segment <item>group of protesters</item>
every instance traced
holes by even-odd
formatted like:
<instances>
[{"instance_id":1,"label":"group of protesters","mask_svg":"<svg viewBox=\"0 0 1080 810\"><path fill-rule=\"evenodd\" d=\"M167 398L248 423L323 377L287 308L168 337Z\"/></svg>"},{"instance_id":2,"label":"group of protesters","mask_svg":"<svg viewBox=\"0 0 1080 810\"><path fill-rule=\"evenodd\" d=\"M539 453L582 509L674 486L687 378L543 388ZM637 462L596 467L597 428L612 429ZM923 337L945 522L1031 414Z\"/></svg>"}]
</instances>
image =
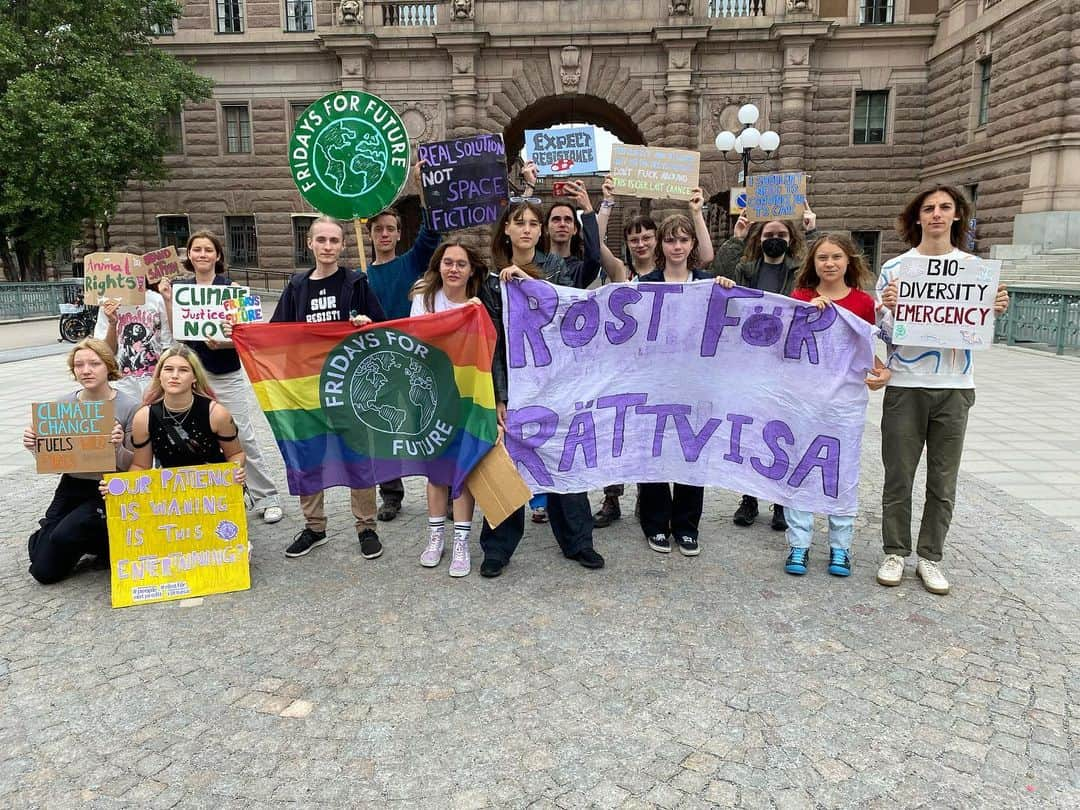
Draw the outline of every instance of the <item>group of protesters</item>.
<instances>
[{"instance_id":1,"label":"group of protesters","mask_svg":"<svg viewBox=\"0 0 1080 810\"><path fill-rule=\"evenodd\" d=\"M891 343L899 260L912 255L962 259L971 207L959 189L938 185L918 193L898 216L898 231L911 250L884 263L875 285L864 257L845 233L818 233L815 214L808 209L800 221L734 222L733 235L714 252L704 216L704 191L693 189L688 215L674 214L657 223L646 214L625 221L621 257L609 249L604 236L616 201L612 180L605 179L597 212L582 181L565 181L565 195L543 208L534 165L526 163L521 187L491 229L490 268L471 242L422 227L411 249L398 256L402 217L391 208L368 221L375 257L365 273L342 266L345 228L332 218L319 217L307 231L315 266L290 278L273 314L271 322L349 322L355 326L475 305L486 309L498 334L491 372L501 441L509 393L501 285L530 277L581 290L597 283L706 282L785 295L819 308L841 306L881 330L886 356L866 372L870 390L885 388L881 429L884 466L881 585L899 586L912 551L911 508L915 471L926 449L926 500L918 533L916 573L928 591L944 595L950 587L939 564L951 518L968 411L974 402L971 351L935 350L931 361L925 349ZM253 430L250 388L231 340L174 342L171 330L171 286L163 279L137 308L105 302L94 337L76 344L67 362L80 388L66 396L73 401L115 400L116 428L112 433L117 471L234 462L251 504L267 524L282 520L284 509ZM101 474L64 474L40 526L29 538L30 573L42 584L68 577L85 555L107 564L108 546ZM637 484L637 513L647 546L659 553L699 554L704 488L677 482ZM594 547L593 532L621 518L624 484L613 483L594 515L587 493L546 493L545 517L565 557L593 570L606 564ZM450 502L447 487L427 484L428 532L420 564L437 568L450 549L449 575L461 578L472 571L468 546L475 502L466 488ZM398 480L381 483L381 506L374 488L352 489L350 501L361 556L372 560L383 553L376 520L393 520L402 507L404 485ZM525 505L495 526L481 522L482 576L498 577L507 566L525 531ZM783 569L794 576L808 572L814 514L774 503L770 524L789 540ZM182 283L229 284L221 241L214 233L198 230L188 239ZM299 498L305 525L285 550L286 557L301 557L329 541L323 492ZM828 515L828 573L850 576L854 517ZM732 517L736 526L752 526L759 514L758 500L746 493ZM1008 293L999 286L994 311L1007 309ZM27 427L23 445L34 452L38 436Z\"/></svg>"}]
</instances>

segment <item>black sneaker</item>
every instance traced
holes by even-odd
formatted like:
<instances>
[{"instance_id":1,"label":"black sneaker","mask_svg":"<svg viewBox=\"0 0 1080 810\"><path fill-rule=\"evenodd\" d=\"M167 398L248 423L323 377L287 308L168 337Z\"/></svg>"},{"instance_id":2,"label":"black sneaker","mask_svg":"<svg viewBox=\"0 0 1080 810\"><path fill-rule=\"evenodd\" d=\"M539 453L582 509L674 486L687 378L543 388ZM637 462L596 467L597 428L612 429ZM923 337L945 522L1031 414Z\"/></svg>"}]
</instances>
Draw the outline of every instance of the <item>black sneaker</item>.
<instances>
[{"instance_id":1,"label":"black sneaker","mask_svg":"<svg viewBox=\"0 0 1080 810\"><path fill-rule=\"evenodd\" d=\"M365 559L373 559L381 556L383 552L383 548L378 535L373 529L364 529L358 535L361 554Z\"/></svg>"},{"instance_id":2,"label":"black sneaker","mask_svg":"<svg viewBox=\"0 0 1080 810\"><path fill-rule=\"evenodd\" d=\"M697 538L683 535L677 537L676 541L680 552L685 556L695 556L699 554L700 550L699 544Z\"/></svg>"},{"instance_id":3,"label":"black sneaker","mask_svg":"<svg viewBox=\"0 0 1080 810\"><path fill-rule=\"evenodd\" d=\"M733 521L735 525L746 527L751 526L755 521L759 513L758 502L757 498L749 495L743 495L741 502L734 514Z\"/></svg>"},{"instance_id":4,"label":"black sneaker","mask_svg":"<svg viewBox=\"0 0 1080 810\"><path fill-rule=\"evenodd\" d=\"M400 501L384 500L377 511L377 520L387 522L394 520L400 511L402 505Z\"/></svg>"},{"instance_id":5,"label":"black sneaker","mask_svg":"<svg viewBox=\"0 0 1080 810\"><path fill-rule=\"evenodd\" d=\"M621 518L621 509L618 496L605 496L604 500L600 508L594 515L594 526L597 528L605 528L611 525L612 522Z\"/></svg>"},{"instance_id":6,"label":"black sneaker","mask_svg":"<svg viewBox=\"0 0 1080 810\"><path fill-rule=\"evenodd\" d=\"M785 531L788 527L784 513L784 506L775 503L772 508L772 517L770 525L772 530L777 531Z\"/></svg>"},{"instance_id":7,"label":"black sneaker","mask_svg":"<svg viewBox=\"0 0 1080 810\"><path fill-rule=\"evenodd\" d=\"M494 578L500 576L506 567L507 563L501 560L492 558L485 558L481 564L480 573L482 577L489 578Z\"/></svg>"},{"instance_id":8,"label":"black sneaker","mask_svg":"<svg viewBox=\"0 0 1080 810\"><path fill-rule=\"evenodd\" d=\"M325 531L321 532L317 532L308 528L304 528L301 532L297 534L292 543L287 548L284 553L286 557L294 558L306 555L314 548L326 544L329 539Z\"/></svg>"},{"instance_id":9,"label":"black sneaker","mask_svg":"<svg viewBox=\"0 0 1080 810\"><path fill-rule=\"evenodd\" d=\"M584 567L590 569L598 569L604 567L605 561L603 557L591 547L586 547L572 555L565 555L569 559L574 560Z\"/></svg>"},{"instance_id":10,"label":"black sneaker","mask_svg":"<svg viewBox=\"0 0 1080 810\"><path fill-rule=\"evenodd\" d=\"M659 534L648 537L648 544L651 549L660 553L671 553L671 543L669 538L664 534Z\"/></svg>"}]
</instances>

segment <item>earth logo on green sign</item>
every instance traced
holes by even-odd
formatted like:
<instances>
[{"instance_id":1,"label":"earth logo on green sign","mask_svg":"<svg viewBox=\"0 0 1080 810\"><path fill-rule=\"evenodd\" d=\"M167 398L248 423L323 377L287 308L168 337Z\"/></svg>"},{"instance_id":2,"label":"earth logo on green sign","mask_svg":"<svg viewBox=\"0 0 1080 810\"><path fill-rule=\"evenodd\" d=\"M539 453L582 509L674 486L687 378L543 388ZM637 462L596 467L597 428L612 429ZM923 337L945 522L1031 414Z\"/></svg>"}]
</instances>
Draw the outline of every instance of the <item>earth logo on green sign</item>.
<instances>
[{"instance_id":1,"label":"earth logo on green sign","mask_svg":"<svg viewBox=\"0 0 1080 810\"><path fill-rule=\"evenodd\" d=\"M409 139L404 123L388 103L373 95L357 91L338 91L324 96L311 104L298 118L290 143L290 166L294 181L304 198L320 212L342 219L366 219L385 209L396 199L407 181L410 161Z\"/></svg>"}]
</instances>

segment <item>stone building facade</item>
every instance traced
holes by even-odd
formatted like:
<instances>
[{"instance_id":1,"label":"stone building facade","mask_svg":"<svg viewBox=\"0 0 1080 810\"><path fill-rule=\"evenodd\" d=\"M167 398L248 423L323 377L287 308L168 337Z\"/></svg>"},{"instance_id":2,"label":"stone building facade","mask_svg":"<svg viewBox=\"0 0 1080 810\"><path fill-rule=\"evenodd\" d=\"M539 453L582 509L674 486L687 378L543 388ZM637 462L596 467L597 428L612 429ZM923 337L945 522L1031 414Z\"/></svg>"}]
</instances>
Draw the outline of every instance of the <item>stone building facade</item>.
<instances>
[{"instance_id":1,"label":"stone building facade","mask_svg":"<svg viewBox=\"0 0 1080 810\"><path fill-rule=\"evenodd\" d=\"M1036 248L1080 247L1080 74L1074 63L1080 32L1080 0L625 0L458 0L424 3L323 0L185 0L183 14L157 42L217 82L213 99L184 108L172 122L178 151L167 158L172 177L160 186L131 185L111 222L111 239L152 247L204 228L225 234L232 264L288 273L305 263L301 233L313 214L291 182L286 149L293 121L308 103L337 88L366 90L389 100L403 117L414 143L479 132L501 132L512 155L522 147L524 130L564 122L596 123L626 142L700 150L701 183L712 200L710 223L718 240L728 232L727 199L739 169L712 145L718 130L737 130L737 107L751 101L763 112L759 129L773 128L782 135L779 152L752 170L801 169L810 174L809 195L823 228L852 231L877 261L903 249L893 229L894 217L914 188L942 180L965 187L976 197L978 253L1019 240ZM410 231L417 226L416 188L401 201ZM616 209L624 217L644 204L628 198ZM652 211L667 211L673 203L656 200Z\"/></svg>"}]
</instances>

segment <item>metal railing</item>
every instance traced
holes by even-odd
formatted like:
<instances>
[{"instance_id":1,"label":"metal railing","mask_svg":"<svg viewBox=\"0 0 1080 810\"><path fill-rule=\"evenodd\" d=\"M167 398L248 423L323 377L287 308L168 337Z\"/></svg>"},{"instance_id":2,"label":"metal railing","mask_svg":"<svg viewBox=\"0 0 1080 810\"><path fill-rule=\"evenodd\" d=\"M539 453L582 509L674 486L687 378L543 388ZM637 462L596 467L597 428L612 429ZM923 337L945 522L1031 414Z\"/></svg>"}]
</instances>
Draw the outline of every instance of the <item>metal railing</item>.
<instances>
[{"instance_id":1,"label":"metal railing","mask_svg":"<svg viewBox=\"0 0 1080 810\"><path fill-rule=\"evenodd\" d=\"M384 26L411 27L434 26L438 24L438 3L384 2L382 4L382 22Z\"/></svg>"},{"instance_id":2,"label":"metal railing","mask_svg":"<svg viewBox=\"0 0 1080 810\"><path fill-rule=\"evenodd\" d=\"M711 18L725 18L766 16L766 0L709 0L707 4L707 15ZM774 0L775 3L783 0Z\"/></svg>"},{"instance_id":3,"label":"metal railing","mask_svg":"<svg viewBox=\"0 0 1080 810\"><path fill-rule=\"evenodd\" d=\"M289 279L293 275L293 271L287 271L267 270L259 268L239 268L229 267L227 273L228 277L236 284L251 288L256 291L279 291L283 290Z\"/></svg>"},{"instance_id":4,"label":"metal railing","mask_svg":"<svg viewBox=\"0 0 1080 810\"><path fill-rule=\"evenodd\" d=\"M74 302L78 293L84 288L82 279L63 282L0 282L0 320L17 320L30 317L45 316L58 316L60 304Z\"/></svg>"},{"instance_id":5,"label":"metal railing","mask_svg":"<svg viewBox=\"0 0 1080 810\"><path fill-rule=\"evenodd\" d=\"M1008 311L995 320L995 340L1011 345L1032 343L1044 345L1061 356L1067 350L1080 351L1080 289L1025 287L1009 286L1010 304Z\"/></svg>"}]
</instances>

